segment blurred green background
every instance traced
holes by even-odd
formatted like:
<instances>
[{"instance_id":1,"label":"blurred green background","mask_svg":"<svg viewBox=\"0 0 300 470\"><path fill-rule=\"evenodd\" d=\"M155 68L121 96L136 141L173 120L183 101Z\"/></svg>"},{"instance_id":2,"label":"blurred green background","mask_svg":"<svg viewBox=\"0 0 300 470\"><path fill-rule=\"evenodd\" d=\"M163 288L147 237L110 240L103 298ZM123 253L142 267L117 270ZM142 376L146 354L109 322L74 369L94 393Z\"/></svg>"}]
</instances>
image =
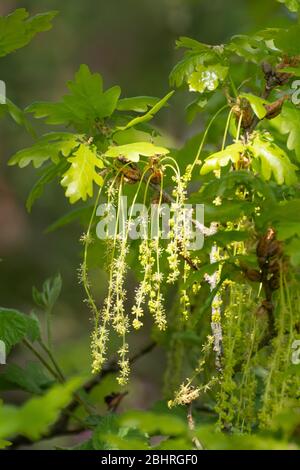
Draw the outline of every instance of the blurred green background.
<instances>
[{"instance_id":1,"label":"blurred green background","mask_svg":"<svg viewBox=\"0 0 300 470\"><path fill-rule=\"evenodd\" d=\"M288 19L289 12L275 0L79 0L75 1L65 0L24 1L0 0L0 14L4 15L19 7L26 7L31 14L54 9L60 11L52 30L37 36L30 45L0 61L0 78L7 83L7 96L22 108L35 100L57 100L65 91L65 82L73 77L81 63L87 63L93 71L102 73L106 87L117 84L121 86L123 96L144 95L161 96L168 91L168 73L181 55L174 47L176 38L182 35L190 36L204 42L215 44L224 42L233 34L246 33L268 26L280 25ZM53 233L45 234L47 227L70 209L64 197L63 190L53 183L34 207L31 214L26 213L25 202L28 193L37 177L36 171L30 168L22 170L7 167L6 162L15 151L30 143L30 139L21 128L7 119L0 122L0 303L4 306L17 308L29 312L33 305L31 293L32 285L40 287L44 279L60 272L63 278L63 291L55 313L54 327L56 348L66 368L70 371L89 369L89 342L90 326L88 308L82 303L83 292L77 281L77 269L80 263L80 236L83 228L75 224ZM160 359L162 353L158 351L136 364L136 383L139 393L134 395L138 404L147 406L158 397L163 375L163 363ZM189 100L186 92L179 92L172 101L172 106L162 112L159 118L159 124L180 146L184 140L201 128L201 115L191 127L186 124L184 109ZM98 302L103 299L105 286L103 273L94 273ZM145 333L137 334L133 350L148 342ZM134 279L129 281L134 288Z\"/></svg>"}]
</instances>

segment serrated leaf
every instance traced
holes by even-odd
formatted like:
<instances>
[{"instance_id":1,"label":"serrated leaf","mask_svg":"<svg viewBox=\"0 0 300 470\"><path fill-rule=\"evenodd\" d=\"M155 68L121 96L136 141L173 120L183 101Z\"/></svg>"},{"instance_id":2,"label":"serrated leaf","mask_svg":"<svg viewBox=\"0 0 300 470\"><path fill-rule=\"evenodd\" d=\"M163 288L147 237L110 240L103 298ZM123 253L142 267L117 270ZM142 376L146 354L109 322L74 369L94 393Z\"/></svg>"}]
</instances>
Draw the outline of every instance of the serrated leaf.
<instances>
[{"instance_id":1,"label":"serrated leaf","mask_svg":"<svg viewBox=\"0 0 300 470\"><path fill-rule=\"evenodd\" d=\"M117 108L119 111L132 111L140 113L147 112L148 108L153 106L159 102L159 98L147 96L137 96L139 97L125 98L121 99L118 101Z\"/></svg>"},{"instance_id":2,"label":"serrated leaf","mask_svg":"<svg viewBox=\"0 0 300 470\"><path fill-rule=\"evenodd\" d=\"M214 91L218 87L220 82L224 81L228 73L228 67L223 66L219 64L205 66L203 65L198 65L195 72L192 73L188 78L189 91L204 93L206 91Z\"/></svg>"},{"instance_id":3,"label":"serrated leaf","mask_svg":"<svg viewBox=\"0 0 300 470\"><path fill-rule=\"evenodd\" d=\"M117 126L117 130L121 130L123 131L137 125L150 121L154 116L154 115L158 113L162 107L166 105L166 104L173 95L175 91L172 91L169 93L152 107L147 113L142 116L137 117L133 119L124 126L118 127Z\"/></svg>"},{"instance_id":4,"label":"serrated leaf","mask_svg":"<svg viewBox=\"0 0 300 470\"><path fill-rule=\"evenodd\" d=\"M93 197L93 186L95 182L98 186L103 186L103 178L98 173L96 169L99 168L103 168L103 161L98 157L95 149L89 145L81 144L71 157L67 160L72 164L63 176L61 183L66 189L66 195L70 200L71 205L81 199L85 201L89 197Z\"/></svg>"},{"instance_id":5,"label":"serrated leaf","mask_svg":"<svg viewBox=\"0 0 300 470\"><path fill-rule=\"evenodd\" d=\"M52 27L52 21L58 12L53 11L37 15L30 18L28 12L23 8L21 8L16 10L8 16L0 16L0 58L14 51L27 45L38 32L47 31Z\"/></svg>"},{"instance_id":6,"label":"serrated leaf","mask_svg":"<svg viewBox=\"0 0 300 470\"><path fill-rule=\"evenodd\" d=\"M130 161L135 162L139 161L140 156L145 156L149 157L157 155L165 155L169 153L169 150L163 147L157 146L149 142L138 142L134 143L118 146L111 147L106 151L105 156L114 158L123 157Z\"/></svg>"},{"instance_id":7,"label":"serrated leaf","mask_svg":"<svg viewBox=\"0 0 300 470\"><path fill-rule=\"evenodd\" d=\"M34 341L40 337L40 330L38 322L35 318L31 317L20 312L16 310L7 308L0 307L0 338L5 344L7 353L9 353L12 347L22 341L26 337Z\"/></svg>"},{"instance_id":8,"label":"serrated leaf","mask_svg":"<svg viewBox=\"0 0 300 470\"><path fill-rule=\"evenodd\" d=\"M73 393L80 387L83 382L81 378L73 378L64 384L55 386L43 396L31 399L19 408L10 405L0 406L0 438L5 438L17 435L22 435L27 437L32 440L38 440L42 435L46 435L49 428L57 419L62 409L66 407L71 401Z\"/></svg>"},{"instance_id":9,"label":"serrated leaf","mask_svg":"<svg viewBox=\"0 0 300 470\"><path fill-rule=\"evenodd\" d=\"M60 102L56 103L40 102L34 103L27 108L26 112L33 113L36 118L45 118L47 123L52 124L66 124L71 123L82 132L89 130L99 120L111 116L116 108L121 91L118 86L113 87L104 92L102 78L100 74L92 74L87 65L81 65L79 71L76 73L74 81L69 81L67 85L71 93L64 96Z\"/></svg>"},{"instance_id":10,"label":"serrated leaf","mask_svg":"<svg viewBox=\"0 0 300 470\"><path fill-rule=\"evenodd\" d=\"M79 135L67 133L50 133L44 135L34 143L31 147L18 151L15 155L11 157L8 163L10 166L18 164L20 168L27 167L31 162L35 168L38 168L50 159L53 163L58 164L61 155L65 157L69 156L72 150L79 145L78 136Z\"/></svg>"},{"instance_id":11,"label":"serrated leaf","mask_svg":"<svg viewBox=\"0 0 300 470\"><path fill-rule=\"evenodd\" d=\"M289 160L289 158L285 152L273 142L265 139L258 135L249 147L253 153L254 159L260 160L260 166L256 166L255 160L252 161L252 165L258 170L263 178L268 182L273 176L277 184L281 185L284 183L291 186L297 182L297 177L296 172L298 168Z\"/></svg>"},{"instance_id":12,"label":"serrated leaf","mask_svg":"<svg viewBox=\"0 0 300 470\"><path fill-rule=\"evenodd\" d=\"M204 175L212 171L218 170L222 167L227 166L229 162L236 163L240 160L242 154L245 150L245 146L241 143L236 143L228 146L223 150L213 154L206 159L202 167L199 174Z\"/></svg>"},{"instance_id":13,"label":"serrated leaf","mask_svg":"<svg viewBox=\"0 0 300 470\"><path fill-rule=\"evenodd\" d=\"M267 113L267 108L266 110L265 104L267 104L267 101L257 96L248 93L244 93L240 95L241 98L245 98L250 104L253 111L260 120L264 118L265 117Z\"/></svg>"}]
</instances>

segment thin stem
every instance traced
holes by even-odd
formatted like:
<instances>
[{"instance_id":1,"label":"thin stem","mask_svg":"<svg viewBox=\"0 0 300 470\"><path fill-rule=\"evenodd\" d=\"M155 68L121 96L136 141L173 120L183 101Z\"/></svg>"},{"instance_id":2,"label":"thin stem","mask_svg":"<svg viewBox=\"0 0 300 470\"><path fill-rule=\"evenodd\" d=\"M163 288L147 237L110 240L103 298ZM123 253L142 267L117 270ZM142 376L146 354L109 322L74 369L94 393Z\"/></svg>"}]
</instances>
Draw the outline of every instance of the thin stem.
<instances>
[{"instance_id":1,"label":"thin stem","mask_svg":"<svg viewBox=\"0 0 300 470\"><path fill-rule=\"evenodd\" d=\"M25 338L24 337L23 342L28 349L35 355L44 366L50 373L58 382L62 383L63 381L59 375L48 363L35 347Z\"/></svg>"}]
</instances>

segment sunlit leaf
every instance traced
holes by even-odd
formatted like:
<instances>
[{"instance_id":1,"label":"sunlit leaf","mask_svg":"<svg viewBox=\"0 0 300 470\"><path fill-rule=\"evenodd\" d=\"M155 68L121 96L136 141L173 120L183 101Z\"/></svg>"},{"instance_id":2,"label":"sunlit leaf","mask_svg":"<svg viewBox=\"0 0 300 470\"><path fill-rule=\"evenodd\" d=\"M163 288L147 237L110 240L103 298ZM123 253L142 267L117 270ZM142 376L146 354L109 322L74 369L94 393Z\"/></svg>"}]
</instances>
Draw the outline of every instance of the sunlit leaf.
<instances>
[{"instance_id":1,"label":"sunlit leaf","mask_svg":"<svg viewBox=\"0 0 300 470\"><path fill-rule=\"evenodd\" d=\"M245 150L245 146L240 143L236 143L226 147L225 149L219 152L213 154L206 159L200 171L201 175L204 175L212 171L218 170L222 167L227 166L229 162L236 163L240 160L242 154Z\"/></svg>"},{"instance_id":2,"label":"sunlit leaf","mask_svg":"<svg viewBox=\"0 0 300 470\"><path fill-rule=\"evenodd\" d=\"M227 75L228 71L228 67L225 67L219 64L209 65L208 66L200 65L196 66L196 71L191 74L188 79L189 91L197 91L201 93L207 91L211 91L215 90L218 86L220 82L224 81Z\"/></svg>"},{"instance_id":3,"label":"sunlit leaf","mask_svg":"<svg viewBox=\"0 0 300 470\"><path fill-rule=\"evenodd\" d=\"M25 167L31 163L32 163L35 168L39 167L49 159L54 163L58 163L61 155L65 157L69 156L72 150L79 145L78 136L79 135L67 133L50 133L43 136L34 143L31 147L23 149L10 158L9 165L17 165L21 168Z\"/></svg>"},{"instance_id":4,"label":"sunlit leaf","mask_svg":"<svg viewBox=\"0 0 300 470\"><path fill-rule=\"evenodd\" d=\"M66 189L66 195L70 200L71 205L81 199L85 201L88 197L92 197L93 193L93 187L94 183L102 187L103 183L103 179L96 170L103 167L103 161L98 157L94 148L85 144L81 144L71 157L67 160L72 164L63 176L61 183Z\"/></svg>"},{"instance_id":5,"label":"sunlit leaf","mask_svg":"<svg viewBox=\"0 0 300 470\"><path fill-rule=\"evenodd\" d=\"M125 130L137 125L143 123L150 121L160 110L168 101L174 93L174 91L172 91L169 93L152 107L147 113L142 116L137 117L133 119L124 126L118 127L117 130Z\"/></svg>"},{"instance_id":6,"label":"sunlit leaf","mask_svg":"<svg viewBox=\"0 0 300 470\"><path fill-rule=\"evenodd\" d=\"M272 176L279 185L285 184L290 185L297 183L297 177L296 172L298 168L289 160L289 158L285 152L273 142L265 139L258 135L254 140L251 146L251 151L253 152L254 158L260 160L260 167L257 166L255 160L252 163L266 181L270 180Z\"/></svg>"},{"instance_id":7,"label":"sunlit leaf","mask_svg":"<svg viewBox=\"0 0 300 470\"><path fill-rule=\"evenodd\" d=\"M123 157L128 160L134 162L138 162L141 155L142 156L146 156L148 157L158 155L165 155L169 153L169 150L163 147L157 146L149 142L139 142L135 143L129 144L124 145L111 147L106 151L105 156L114 158Z\"/></svg>"}]
</instances>

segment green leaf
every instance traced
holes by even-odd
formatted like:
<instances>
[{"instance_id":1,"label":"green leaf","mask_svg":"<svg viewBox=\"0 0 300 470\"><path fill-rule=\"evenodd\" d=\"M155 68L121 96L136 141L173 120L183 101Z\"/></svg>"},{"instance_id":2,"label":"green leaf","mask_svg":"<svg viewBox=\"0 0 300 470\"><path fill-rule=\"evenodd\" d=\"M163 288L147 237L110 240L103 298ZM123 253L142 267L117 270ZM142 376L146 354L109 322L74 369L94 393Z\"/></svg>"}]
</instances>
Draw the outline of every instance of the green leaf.
<instances>
[{"instance_id":1,"label":"green leaf","mask_svg":"<svg viewBox=\"0 0 300 470\"><path fill-rule=\"evenodd\" d=\"M300 27L298 24L287 29L283 29L279 31L275 37L274 42L276 47L284 52L285 55L295 56L300 54L300 45L299 41L300 33Z\"/></svg>"},{"instance_id":2,"label":"green leaf","mask_svg":"<svg viewBox=\"0 0 300 470\"><path fill-rule=\"evenodd\" d=\"M26 365L24 369L19 366L15 364L9 364L5 367L4 371L0 376L0 390L16 390L20 389L28 392L34 394L41 394L46 387L53 382L46 376L42 367L39 363L30 362Z\"/></svg>"},{"instance_id":3,"label":"green leaf","mask_svg":"<svg viewBox=\"0 0 300 470\"><path fill-rule=\"evenodd\" d=\"M205 175L212 171L218 170L222 167L227 166L229 162L236 163L240 160L242 154L245 150L245 146L241 143L236 143L228 146L223 150L213 154L206 159L201 169L200 174Z\"/></svg>"},{"instance_id":4,"label":"green leaf","mask_svg":"<svg viewBox=\"0 0 300 470\"><path fill-rule=\"evenodd\" d=\"M93 446L95 450L110 450L111 446L107 442L106 435L112 433L116 435L118 434L119 430L118 420L116 416L112 414L103 417L100 421L95 430L93 434Z\"/></svg>"},{"instance_id":5,"label":"green leaf","mask_svg":"<svg viewBox=\"0 0 300 470\"><path fill-rule=\"evenodd\" d=\"M152 107L158 103L159 99L155 97L145 96L140 96L136 97L119 99L117 106L117 110L122 111L132 111L136 112L141 113L147 112L148 108Z\"/></svg>"},{"instance_id":6,"label":"green leaf","mask_svg":"<svg viewBox=\"0 0 300 470\"><path fill-rule=\"evenodd\" d=\"M33 113L36 118L45 118L47 123L52 124L66 124L71 123L78 129L83 132L89 130L99 120L111 116L116 108L121 91L118 86L113 87L104 92L102 78L100 74L92 74L87 65L81 65L79 71L76 73L74 81L69 81L68 86L70 94L64 96L60 102L56 103L40 102L34 103L27 108L26 112Z\"/></svg>"},{"instance_id":7,"label":"green leaf","mask_svg":"<svg viewBox=\"0 0 300 470\"><path fill-rule=\"evenodd\" d=\"M299 10L300 6L300 0L277 0L278 2L283 3L284 3L289 10L293 12L297 12Z\"/></svg>"},{"instance_id":8,"label":"green leaf","mask_svg":"<svg viewBox=\"0 0 300 470\"><path fill-rule=\"evenodd\" d=\"M169 153L169 150L163 147L157 146L149 142L137 142L134 143L118 146L111 147L106 151L105 156L114 158L123 157L130 161L134 162L138 162L140 155L149 157L157 155L165 155Z\"/></svg>"},{"instance_id":9,"label":"green leaf","mask_svg":"<svg viewBox=\"0 0 300 470\"><path fill-rule=\"evenodd\" d=\"M89 197L93 197L93 184L95 183L101 187L103 184L103 178L97 173L96 168L103 168L103 161L98 157L95 149L89 145L81 144L71 157L67 160L72 164L63 176L61 183L66 189L66 195L70 200L71 205L81 199L85 201Z\"/></svg>"},{"instance_id":10,"label":"green leaf","mask_svg":"<svg viewBox=\"0 0 300 470\"><path fill-rule=\"evenodd\" d=\"M260 37L252 36L241 35L237 35L232 37L231 41L225 49L238 55L251 62L259 63L268 57L270 51L264 39Z\"/></svg>"},{"instance_id":11,"label":"green leaf","mask_svg":"<svg viewBox=\"0 0 300 470\"><path fill-rule=\"evenodd\" d=\"M152 107L147 113L142 116L137 117L133 119L128 123L124 126L116 128L118 129L116 130L125 130L137 125L143 123L150 121L160 110L168 101L173 95L175 91L172 91L169 93Z\"/></svg>"},{"instance_id":12,"label":"green leaf","mask_svg":"<svg viewBox=\"0 0 300 470\"><path fill-rule=\"evenodd\" d=\"M73 378L64 384L55 386L43 396L31 399L19 408L8 405L0 407L0 438L3 439L17 435L22 435L32 440L38 440L41 436L46 435L48 429L57 419L62 409L66 407L72 399L73 393L80 387L83 382L81 378Z\"/></svg>"},{"instance_id":13,"label":"green leaf","mask_svg":"<svg viewBox=\"0 0 300 470\"><path fill-rule=\"evenodd\" d=\"M33 292L33 298L36 304L43 309L47 309L52 310L54 306L57 301L62 289L62 279L60 274L58 274L52 278L47 279L43 284L42 291L38 291L36 287L33 287L32 294Z\"/></svg>"},{"instance_id":14,"label":"green leaf","mask_svg":"<svg viewBox=\"0 0 300 470\"><path fill-rule=\"evenodd\" d=\"M193 91L203 93L206 91L214 91L218 87L220 82L224 81L228 73L228 67L225 67L219 64L205 66L203 65L198 65L195 72L192 73L188 78L189 91Z\"/></svg>"},{"instance_id":15,"label":"green leaf","mask_svg":"<svg viewBox=\"0 0 300 470\"><path fill-rule=\"evenodd\" d=\"M141 431L150 435L155 435L160 434L165 435L178 436L186 434L187 428L186 423L176 416L169 414L160 414L152 412L134 411L130 411L125 413L121 416L119 420L121 425L126 427L139 429Z\"/></svg>"},{"instance_id":16,"label":"green leaf","mask_svg":"<svg viewBox=\"0 0 300 470\"><path fill-rule=\"evenodd\" d=\"M38 339L40 336L40 331L38 321L34 318L24 314L18 311L13 309L5 308L0 307L0 338L5 344L7 353L9 353L12 347L27 337L33 341Z\"/></svg>"},{"instance_id":17,"label":"green leaf","mask_svg":"<svg viewBox=\"0 0 300 470\"><path fill-rule=\"evenodd\" d=\"M8 164L12 166L17 164L21 168L25 167L31 163L32 163L35 168L38 168L51 158L54 164L58 163L61 155L65 157L69 156L73 149L79 145L78 135L69 133L51 133L43 135L34 145L18 152L10 158Z\"/></svg>"},{"instance_id":18,"label":"green leaf","mask_svg":"<svg viewBox=\"0 0 300 470\"><path fill-rule=\"evenodd\" d=\"M285 250L286 254L288 254L290 256L291 262L293 266L298 267L300 266L300 239L298 238L293 238L290 243L286 245Z\"/></svg>"},{"instance_id":19,"label":"green leaf","mask_svg":"<svg viewBox=\"0 0 300 470\"><path fill-rule=\"evenodd\" d=\"M12 445L12 443L8 441L0 439L0 449L4 449Z\"/></svg>"},{"instance_id":20,"label":"green leaf","mask_svg":"<svg viewBox=\"0 0 300 470\"><path fill-rule=\"evenodd\" d=\"M21 126L25 127L26 130L33 136L35 136L35 134L31 124L26 117L24 112L10 100L6 97L5 100L5 104L0 104L0 113L4 114L7 112L16 123Z\"/></svg>"},{"instance_id":21,"label":"green leaf","mask_svg":"<svg viewBox=\"0 0 300 470\"><path fill-rule=\"evenodd\" d=\"M67 165L67 161L61 160L57 165L53 164L44 169L41 176L38 180L34 185L29 194L26 203L27 212L31 212L32 207L36 200L40 198L46 185L51 182L66 169Z\"/></svg>"},{"instance_id":22,"label":"green leaf","mask_svg":"<svg viewBox=\"0 0 300 470\"><path fill-rule=\"evenodd\" d=\"M9 15L5 17L1 16L0 19L0 58L14 51L27 45L38 32L47 31L52 27L52 20L57 14L57 12L53 11L37 15L30 18L28 12L23 8L19 8Z\"/></svg>"},{"instance_id":23,"label":"green leaf","mask_svg":"<svg viewBox=\"0 0 300 470\"><path fill-rule=\"evenodd\" d=\"M184 48L188 49L185 53L183 59L176 64L170 74L170 82L172 86L180 87L187 78L195 71L196 67L202 64L215 62L214 63L219 61L223 52L222 46L210 46L199 42L193 39L185 37L181 37L176 43L178 48Z\"/></svg>"},{"instance_id":24,"label":"green leaf","mask_svg":"<svg viewBox=\"0 0 300 470\"><path fill-rule=\"evenodd\" d=\"M267 105L267 101L257 96L248 93L244 93L240 95L241 98L245 98L250 104L253 111L260 120L264 118L266 116L267 112L265 105L266 103Z\"/></svg>"},{"instance_id":25,"label":"green leaf","mask_svg":"<svg viewBox=\"0 0 300 470\"><path fill-rule=\"evenodd\" d=\"M258 170L262 177L267 181L271 180L272 174L277 184L281 185L284 183L291 186L297 182L297 177L296 172L298 168L293 164L290 161L286 153L272 141L264 139L259 134L254 140L251 146L249 146L253 154L254 158L260 160L260 166L257 166L255 160L251 163L257 171Z\"/></svg>"},{"instance_id":26,"label":"green leaf","mask_svg":"<svg viewBox=\"0 0 300 470\"><path fill-rule=\"evenodd\" d=\"M287 147L290 150L294 150L296 154L298 161L300 161L300 110L291 103L285 101L280 115L277 119L279 129L282 134L288 134Z\"/></svg>"}]
</instances>

